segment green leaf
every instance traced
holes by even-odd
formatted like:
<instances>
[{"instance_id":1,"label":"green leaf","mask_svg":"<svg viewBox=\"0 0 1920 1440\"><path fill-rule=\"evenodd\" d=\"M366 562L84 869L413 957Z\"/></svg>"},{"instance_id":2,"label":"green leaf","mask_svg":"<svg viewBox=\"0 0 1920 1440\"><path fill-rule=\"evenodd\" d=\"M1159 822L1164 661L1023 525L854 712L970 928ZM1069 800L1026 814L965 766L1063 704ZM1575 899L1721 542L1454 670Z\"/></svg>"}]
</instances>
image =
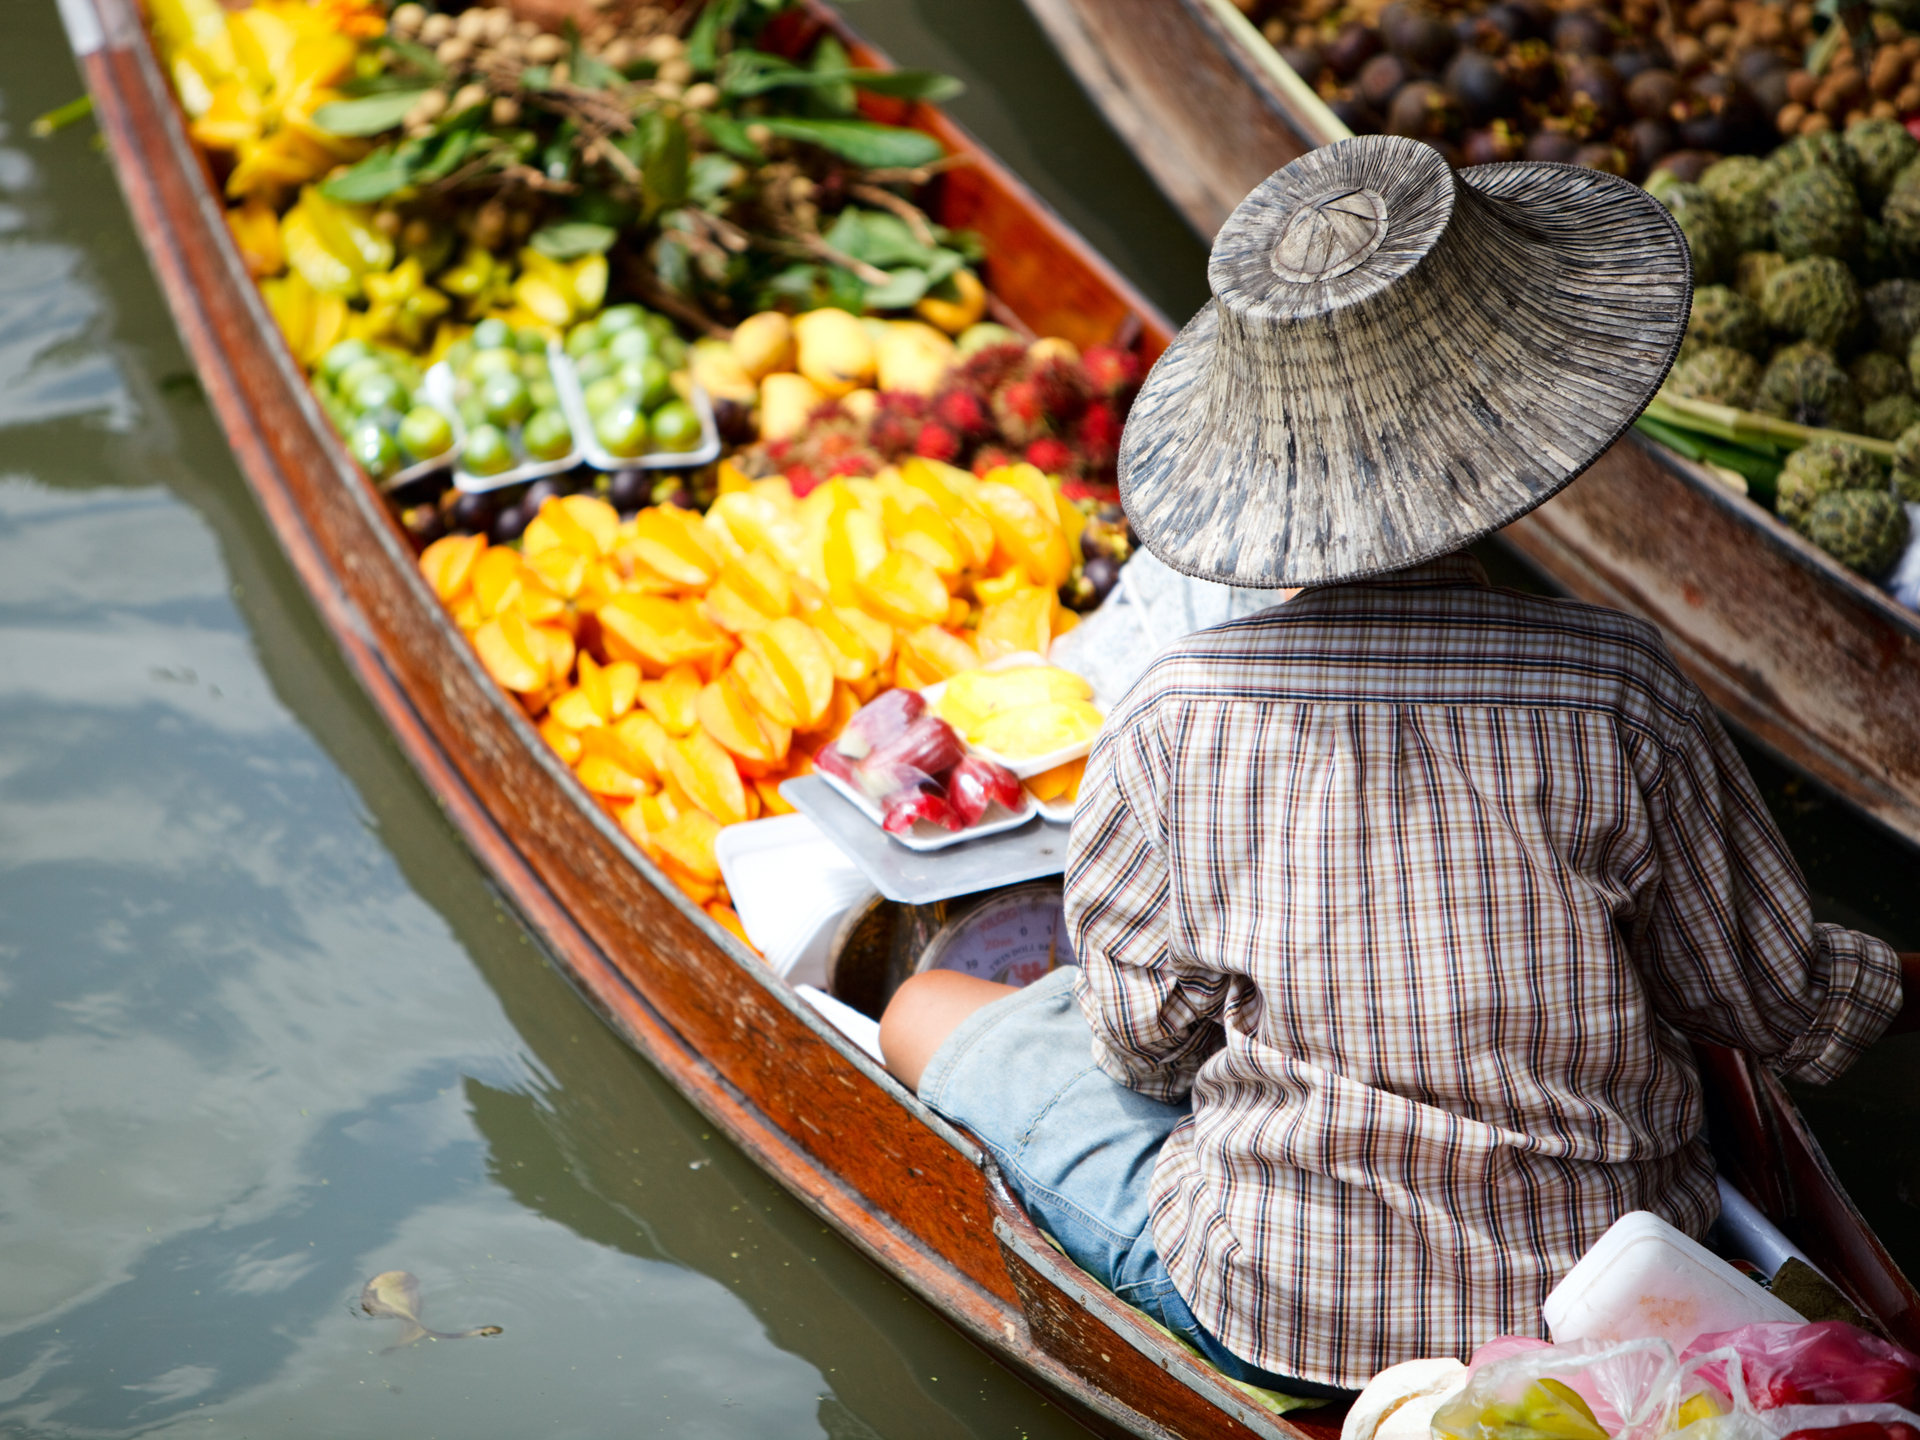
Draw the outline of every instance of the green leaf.
<instances>
[{"instance_id":1,"label":"green leaf","mask_svg":"<svg viewBox=\"0 0 1920 1440\"><path fill-rule=\"evenodd\" d=\"M774 135L815 145L865 168L913 168L933 163L945 153L937 139L916 130L857 120L769 117L760 122Z\"/></svg>"},{"instance_id":2,"label":"green leaf","mask_svg":"<svg viewBox=\"0 0 1920 1440\"><path fill-rule=\"evenodd\" d=\"M713 0L705 8L689 37L684 57L698 74L712 74L718 62L718 42L721 34L732 27L739 15L742 0Z\"/></svg>"},{"instance_id":3,"label":"green leaf","mask_svg":"<svg viewBox=\"0 0 1920 1440\"><path fill-rule=\"evenodd\" d=\"M318 127L331 133L346 136L372 136L398 126L417 101L429 91L425 87L370 95L359 99L334 102L320 107L314 112L313 121Z\"/></svg>"},{"instance_id":4,"label":"green leaf","mask_svg":"<svg viewBox=\"0 0 1920 1440\"><path fill-rule=\"evenodd\" d=\"M689 175L689 197L703 206L709 206L745 180L746 172L735 161L724 154L708 152L697 156L691 164Z\"/></svg>"},{"instance_id":5,"label":"green leaf","mask_svg":"<svg viewBox=\"0 0 1920 1440\"><path fill-rule=\"evenodd\" d=\"M635 129L615 143L641 171L642 213L643 220L684 203L688 195L689 173L689 146L686 131L682 123L657 110L637 117Z\"/></svg>"},{"instance_id":6,"label":"green leaf","mask_svg":"<svg viewBox=\"0 0 1920 1440\"><path fill-rule=\"evenodd\" d=\"M966 86L955 77L936 71L920 69L901 69L887 72L855 70L845 72L845 78L858 87L871 93L904 99L939 103L952 99L965 92Z\"/></svg>"},{"instance_id":7,"label":"green leaf","mask_svg":"<svg viewBox=\"0 0 1920 1440\"><path fill-rule=\"evenodd\" d=\"M861 216L865 248L859 257L883 268L901 265L924 267L934 261L938 252L932 248L921 244L903 220L889 212L865 211Z\"/></svg>"},{"instance_id":8,"label":"green leaf","mask_svg":"<svg viewBox=\"0 0 1920 1440\"><path fill-rule=\"evenodd\" d=\"M382 37L375 43L387 49L419 71L426 80L438 82L446 77L446 70L431 49L415 42L396 38L390 34Z\"/></svg>"},{"instance_id":9,"label":"green leaf","mask_svg":"<svg viewBox=\"0 0 1920 1440\"><path fill-rule=\"evenodd\" d=\"M747 136L747 125L730 118L710 113L702 116L700 122L708 135L719 148L736 159L756 166L765 163L765 153Z\"/></svg>"},{"instance_id":10,"label":"green leaf","mask_svg":"<svg viewBox=\"0 0 1920 1440\"><path fill-rule=\"evenodd\" d=\"M845 73L850 67L850 57L845 47L836 37L829 33L817 42L807 68L817 82L804 93L803 105L804 113L817 118L853 118L857 113L857 96L852 86L842 81L824 80L820 78Z\"/></svg>"},{"instance_id":11,"label":"green leaf","mask_svg":"<svg viewBox=\"0 0 1920 1440\"><path fill-rule=\"evenodd\" d=\"M320 191L325 198L341 203L368 203L382 199L404 188L412 182L423 148L415 141L396 149L383 146L349 169L333 176L321 184Z\"/></svg>"},{"instance_id":12,"label":"green leaf","mask_svg":"<svg viewBox=\"0 0 1920 1440\"><path fill-rule=\"evenodd\" d=\"M556 261L570 261L592 253L603 253L611 247L618 235L612 227L585 221L563 221L546 225L532 235L528 243L536 252Z\"/></svg>"},{"instance_id":13,"label":"green leaf","mask_svg":"<svg viewBox=\"0 0 1920 1440\"><path fill-rule=\"evenodd\" d=\"M965 86L952 77L932 70L903 70L885 71L846 67L803 69L777 56L754 50L740 50L729 54L721 64L719 82L724 92L732 97L743 98L783 88L807 88L852 85L875 93L899 98L939 102L963 93Z\"/></svg>"},{"instance_id":14,"label":"green leaf","mask_svg":"<svg viewBox=\"0 0 1920 1440\"><path fill-rule=\"evenodd\" d=\"M443 178L464 162L476 147L476 136L471 128L462 127L445 132L438 140L438 147L433 156L415 169L413 177L416 182L430 183Z\"/></svg>"},{"instance_id":15,"label":"green leaf","mask_svg":"<svg viewBox=\"0 0 1920 1440\"><path fill-rule=\"evenodd\" d=\"M884 286L867 286L864 303L869 310L906 309L921 299L929 287L929 279L926 271L916 268L901 268L890 272L890 282Z\"/></svg>"}]
</instances>

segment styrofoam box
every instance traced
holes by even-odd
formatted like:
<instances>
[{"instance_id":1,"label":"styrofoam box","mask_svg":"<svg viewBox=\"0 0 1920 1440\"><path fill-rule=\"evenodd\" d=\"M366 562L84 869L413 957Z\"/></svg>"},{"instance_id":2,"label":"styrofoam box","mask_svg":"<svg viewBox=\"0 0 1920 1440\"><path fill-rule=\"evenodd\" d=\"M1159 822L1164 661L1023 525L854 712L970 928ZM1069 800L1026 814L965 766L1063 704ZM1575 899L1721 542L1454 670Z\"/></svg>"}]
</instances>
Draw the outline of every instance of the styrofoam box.
<instances>
[{"instance_id":1,"label":"styrofoam box","mask_svg":"<svg viewBox=\"0 0 1920 1440\"><path fill-rule=\"evenodd\" d=\"M1687 1235L1651 1213L1636 1211L1622 1216L1557 1285L1544 1302L1542 1312L1556 1345L1582 1339L1610 1342L1644 1338L1664 1338L1678 1351L1699 1335L1730 1330L1749 1323L1802 1320L1796 1312Z\"/></svg>"},{"instance_id":2,"label":"styrofoam box","mask_svg":"<svg viewBox=\"0 0 1920 1440\"><path fill-rule=\"evenodd\" d=\"M839 922L849 909L877 893L863 872L806 815L792 814L722 827L715 840L715 853L735 909L750 939L773 970L796 984L825 985L828 951Z\"/></svg>"}]
</instances>

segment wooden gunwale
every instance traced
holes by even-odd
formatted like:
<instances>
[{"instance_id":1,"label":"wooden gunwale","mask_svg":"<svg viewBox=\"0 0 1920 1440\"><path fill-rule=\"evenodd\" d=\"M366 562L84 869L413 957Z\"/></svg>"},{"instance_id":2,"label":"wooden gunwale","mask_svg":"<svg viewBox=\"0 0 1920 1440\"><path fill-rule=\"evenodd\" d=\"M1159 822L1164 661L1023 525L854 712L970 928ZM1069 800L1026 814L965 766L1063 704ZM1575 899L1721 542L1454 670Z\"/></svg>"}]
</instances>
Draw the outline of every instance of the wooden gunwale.
<instances>
[{"instance_id":1,"label":"wooden gunwale","mask_svg":"<svg viewBox=\"0 0 1920 1440\"><path fill-rule=\"evenodd\" d=\"M384 503L338 445L236 253L208 170L193 148L132 0L60 0L123 190L177 323L250 486L350 666L454 824L589 1002L758 1163L851 1242L969 1336L1058 1397L1096 1430L1145 1436L1238 1434L1326 1436L1330 1417L1311 1413L1292 1422L1253 1412L1217 1376L1070 1273L1072 1267L1012 1244L1032 1227L987 1181L978 1148L879 1070L667 883L578 785L490 677L420 578L410 548ZM1025 238L1020 264L992 277L1003 294L1043 285L1063 316L1027 314L1047 328L1092 340L1136 326L1149 356L1167 342L1166 322L958 127L928 111L913 118L977 162L945 177L941 219ZM1094 1355L1102 1333L1126 1337ZM848 35L863 63L880 58Z\"/></svg>"},{"instance_id":2,"label":"wooden gunwale","mask_svg":"<svg viewBox=\"0 0 1920 1440\"><path fill-rule=\"evenodd\" d=\"M1574 596L1641 615L1661 626L1683 666L1739 729L1908 841L1920 844L1920 619L1697 466L1631 432L1560 496L1503 531L1501 537ZM1228 0L1026 0L1086 89L1197 232L1209 239L1239 199L1270 173L1336 132L1328 114Z\"/></svg>"}]
</instances>

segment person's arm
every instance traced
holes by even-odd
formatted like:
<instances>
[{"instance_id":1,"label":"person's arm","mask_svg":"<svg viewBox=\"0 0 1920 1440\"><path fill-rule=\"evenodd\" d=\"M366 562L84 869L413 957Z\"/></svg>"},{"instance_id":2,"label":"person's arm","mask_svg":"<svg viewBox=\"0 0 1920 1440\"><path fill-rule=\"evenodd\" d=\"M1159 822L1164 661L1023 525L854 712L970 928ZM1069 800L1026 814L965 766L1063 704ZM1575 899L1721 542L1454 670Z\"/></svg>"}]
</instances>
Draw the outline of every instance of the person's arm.
<instances>
[{"instance_id":1,"label":"person's arm","mask_svg":"<svg viewBox=\"0 0 1920 1440\"><path fill-rule=\"evenodd\" d=\"M1781 1072L1821 1084L1841 1074L1888 1027L1902 1007L1902 964L1891 947L1869 935L1813 920L1807 886L1737 752L1704 700L1699 700L1684 734L1664 754L1660 777L1647 796L1657 876L1641 919L1635 954L1659 1013L1685 1034L1750 1051ZM1920 992L1909 980L1909 997Z\"/></svg>"},{"instance_id":2,"label":"person's arm","mask_svg":"<svg viewBox=\"0 0 1920 1440\"><path fill-rule=\"evenodd\" d=\"M1890 1035L1920 1032L1920 952L1905 952L1898 956L1902 973L1902 1002L1900 1010L1884 1033Z\"/></svg>"},{"instance_id":3,"label":"person's arm","mask_svg":"<svg viewBox=\"0 0 1920 1440\"><path fill-rule=\"evenodd\" d=\"M1070 837L1066 887L1066 914L1081 974L1076 993L1092 1031L1095 1063L1116 1081L1151 1097L1172 1102L1187 1095L1200 1064L1219 1047L1218 1016L1229 977L1188 964L1174 949L1173 885L1166 837L1161 831L1157 780L1167 773L1148 718L1138 708L1107 731L1089 759Z\"/></svg>"}]
</instances>

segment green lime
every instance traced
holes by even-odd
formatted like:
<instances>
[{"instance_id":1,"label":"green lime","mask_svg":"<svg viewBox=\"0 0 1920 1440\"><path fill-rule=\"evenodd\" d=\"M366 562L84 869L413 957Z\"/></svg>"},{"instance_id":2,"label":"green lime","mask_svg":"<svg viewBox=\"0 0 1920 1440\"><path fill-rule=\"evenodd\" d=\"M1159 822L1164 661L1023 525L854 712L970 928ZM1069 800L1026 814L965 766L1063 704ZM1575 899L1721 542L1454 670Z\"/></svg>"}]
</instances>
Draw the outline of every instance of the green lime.
<instances>
[{"instance_id":1,"label":"green lime","mask_svg":"<svg viewBox=\"0 0 1920 1440\"><path fill-rule=\"evenodd\" d=\"M400 406L407 398L403 385L389 373L382 371L367 376L346 393L350 404L356 412L361 414Z\"/></svg>"},{"instance_id":2,"label":"green lime","mask_svg":"<svg viewBox=\"0 0 1920 1440\"><path fill-rule=\"evenodd\" d=\"M678 399L663 404L651 416L649 421L655 449L679 453L697 449L702 442L703 436L700 418L692 406Z\"/></svg>"},{"instance_id":3,"label":"green lime","mask_svg":"<svg viewBox=\"0 0 1920 1440\"><path fill-rule=\"evenodd\" d=\"M487 318L476 325L472 334L473 342L477 350L487 350L511 347L514 342L513 330L504 321L497 318Z\"/></svg>"},{"instance_id":4,"label":"green lime","mask_svg":"<svg viewBox=\"0 0 1920 1440\"><path fill-rule=\"evenodd\" d=\"M576 359L595 349L600 345L602 337L598 320L589 320L574 326L565 339L564 348L568 355Z\"/></svg>"},{"instance_id":5,"label":"green lime","mask_svg":"<svg viewBox=\"0 0 1920 1440\"><path fill-rule=\"evenodd\" d=\"M462 463L469 473L484 476L500 474L514 467L515 457L507 435L493 424L483 424L469 432L462 455Z\"/></svg>"},{"instance_id":6,"label":"green lime","mask_svg":"<svg viewBox=\"0 0 1920 1440\"><path fill-rule=\"evenodd\" d=\"M568 455L573 447L572 433L564 415L558 409L546 408L535 412L528 421L523 432L523 440L529 455L540 460L559 460Z\"/></svg>"},{"instance_id":7,"label":"green lime","mask_svg":"<svg viewBox=\"0 0 1920 1440\"><path fill-rule=\"evenodd\" d=\"M605 351L593 351L577 360L574 368L580 384L584 387L612 373L616 367Z\"/></svg>"},{"instance_id":8,"label":"green lime","mask_svg":"<svg viewBox=\"0 0 1920 1440\"><path fill-rule=\"evenodd\" d=\"M442 358L450 370L457 374L463 373L468 362L475 350L470 338L462 338L449 346Z\"/></svg>"},{"instance_id":9,"label":"green lime","mask_svg":"<svg viewBox=\"0 0 1920 1440\"><path fill-rule=\"evenodd\" d=\"M348 338L338 342L327 351L320 364L320 372L329 383L337 383L341 375L352 365L373 356L372 348L364 341L357 338Z\"/></svg>"},{"instance_id":10,"label":"green lime","mask_svg":"<svg viewBox=\"0 0 1920 1440\"><path fill-rule=\"evenodd\" d=\"M630 458L640 455L647 447L649 428L647 416L631 396L611 405L595 420L595 433L601 444L611 454L620 458Z\"/></svg>"},{"instance_id":11,"label":"green lime","mask_svg":"<svg viewBox=\"0 0 1920 1440\"><path fill-rule=\"evenodd\" d=\"M685 341L678 336L670 334L659 341L656 352L670 370L679 370L685 368L688 354L688 348Z\"/></svg>"},{"instance_id":12,"label":"green lime","mask_svg":"<svg viewBox=\"0 0 1920 1440\"><path fill-rule=\"evenodd\" d=\"M647 314L640 306L632 304L621 304L609 308L601 313L596 322L603 336L610 337L616 333L643 324Z\"/></svg>"},{"instance_id":13,"label":"green lime","mask_svg":"<svg viewBox=\"0 0 1920 1440\"><path fill-rule=\"evenodd\" d=\"M531 413L532 403L526 382L516 374L504 373L490 376L483 382L479 391L483 412L487 420L495 425L504 426L522 421Z\"/></svg>"},{"instance_id":14,"label":"green lime","mask_svg":"<svg viewBox=\"0 0 1920 1440\"><path fill-rule=\"evenodd\" d=\"M675 397L671 381L672 371L662 359L655 358L642 362L644 380L641 388L642 404L650 412Z\"/></svg>"},{"instance_id":15,"label":"green lime","mask_svg":"<svg viewBox=\"0 0 1920 1440\"><path fill-rule=\"evenodd\" d=\"M382 481L400 468L401 460L399 448L391 435L377 423L363 421L355 427L349 439L349 451L373 479Z\"/></svg>"},{"instance_id":16,"label":"green lime","mask_svg":"<svg viewBox=\"0 0 1920 1440\"><path fill-rule=\"evenodd\" d=\"M534 410L551 409L559 404L557 387L549 377L529 381L528 387L529 395Z\"/></svg>"},{"instance_id":17,"label":"green lime","mask_svg":"<svg viewBox=\"0 0 1920 1440\"><path fill-rule=\"evenodd\" d=\"M522 356L519 367L519 372L524 379L530 382L535 380L548 378L551 374L547 355L543 352L537 355L527 354Z\"/></svg>"},{"instance_id":18,"label":"green lime","mask_svg":"<svg viewBox=\"0 0 1920 1440\"><path fill-rule=\"evenodd\" d=\"M443 455L451 448L454 438L451 423L445 415L433 406L421 404L409 411L400 424L397 438L402 451L415 463Z\"/></svg>"},{"instance_id":19,"label":"green lime","mask_svg":"<svg viewBox=\"0 0 1920 1440\"><path fill-rule=\"evenodd\" d=\"M611 376L603 376L583 388L583 398L589 414L597 417L629 393L617 379Z\"/></svg>"},{"instance_id":20,"label":"green lime","mask_svg":"<svg viewBox=\"0 0 1920 1440\"><path fill-rule=\"evenodd\" d=\"M469 431L487 422L479 395L473 393L458 402L457 408L462 421Z\"/></svg>"},{"instance_id":21,"label":"green lime","mask_svg":"<svg viewBox=\"0 0 1920 1440\"><path fill-rule=\"evenodd\" d=\"M475 385L496 374L519 372L519 355L510 349L492 348L477 351L468 361L465 371L466 378Z\"/></svg>"},{"instance_id":22,"label":"green lime","mask_svg":"<svg viewBox=\"0 0 1920 1440\"><path fill-rule=\"evenodd\" d=\"M613 335L606 345L607 352L616 364L643 360L653 355L657 349L655 338L643 327L634 327L619 332Z\"/></svg>"},{"instance_id":23,"label":"green lime","mask_svg":"<svg viewBox=\"0 0 1920 1440\"><path fill-rule=\"evenodd\" d=\"M547 347L547 333L536 327L527 326L514 331L514 344L522 355L544 355Z\"/></svg>"},{"instance_id":24,"label":"green lime","mask_svg":"<svg viewBox=\"0 0 1920 1440\"><path fill-rule=\"evenodd\" d=\"M334 387L337 394L349 402L359 386L371 377L388 375L387 367L377 355L370 353L352 362L335 378Z\"/></svg>"}]
</instances>

